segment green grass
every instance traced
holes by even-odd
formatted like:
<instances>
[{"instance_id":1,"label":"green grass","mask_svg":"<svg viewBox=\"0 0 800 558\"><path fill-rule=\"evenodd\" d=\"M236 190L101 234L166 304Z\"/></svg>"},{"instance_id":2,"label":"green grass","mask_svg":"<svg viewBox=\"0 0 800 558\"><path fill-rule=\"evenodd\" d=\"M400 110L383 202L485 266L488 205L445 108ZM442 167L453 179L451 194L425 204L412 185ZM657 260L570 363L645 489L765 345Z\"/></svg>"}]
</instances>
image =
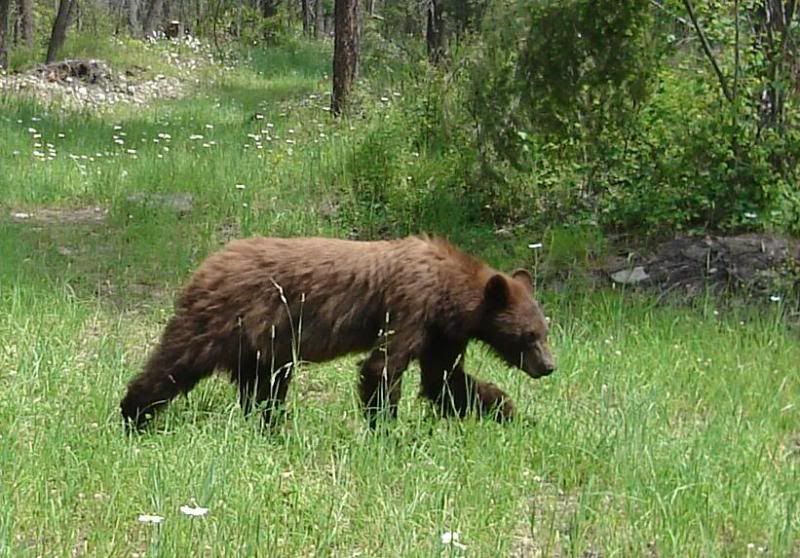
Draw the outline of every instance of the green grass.
<instances>
[{"instance_id":1,"label":"green grass","mask_svg":"<svg viewBox=\"0 0 800 558\"><path fill-rule=\"evenodd\" d=\"M800 482L800 349L796 335L784 327L778 304L765 311L727 310L711 301L693 308L666 307L627 293L543 293L560 367L553 377L536 382L504 366L481 345L471 347L467 368L508 390L524 418L512 425L431 420L416 396L417 367L408 370L400 420L381 436L366 430L355 399L355 357L302 369L290 393L291 418L279 434L266 437L238 411L232 386L217 378L205 382L186 399L179 399L142 436L124 436L117 405L129 378L137 372L169 313L175 290L194 266L232 230L240 234L346 234L345 225L318 212L321 201L340 197L351 173L341 163L367 124L331 124L325 111L329 53L318 46L290 52L273 48L218 78L195 97L103 118L51 113L11 100L0 101L0 473L0 556L441 556L590 556L720 556L798 556ZM110 210L102 223L12 223L8 213L95 205ZM191 193L194 205L188 215L127 200L132 193ZM457 231L457 236L504 268L515 265L500 242L487 243L480 231ZM51 162L35 156L30 127L57 150ZM210 508L206 518L186 518L178 508L192 503ZM467 550L442 545L442 533L456 531ZM143 512L166 517L160 526L136 521ZM251 136L263 130L276 138L257 149Z\"/></svg>"}]
</instances>

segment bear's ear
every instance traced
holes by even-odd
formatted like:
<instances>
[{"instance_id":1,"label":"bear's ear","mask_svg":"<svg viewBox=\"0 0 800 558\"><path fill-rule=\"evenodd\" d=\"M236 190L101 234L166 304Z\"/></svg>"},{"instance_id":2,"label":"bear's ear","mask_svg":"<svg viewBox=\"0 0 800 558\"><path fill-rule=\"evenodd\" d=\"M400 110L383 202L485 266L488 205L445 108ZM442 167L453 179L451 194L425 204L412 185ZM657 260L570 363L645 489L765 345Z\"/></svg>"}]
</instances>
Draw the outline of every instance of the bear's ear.
<instances>
[{"instance_id":1,"label":"bear's ear","mask_svg":"<svg viewBox=\"0 0 800 558\"><path fill-rule=\"evenodd\" d=\"M510 297L510 291L508 283L504 276L500 274L495 274L490 278L486 284L484 291L485 300L492 306L498 308L506 306Z\"/></svg>"},{"instance_id":2,"label":"bear's ear","mask_svg":"<svg viewBox=\"0 0 800 558\"><path fill-rule=\"evenodd\" d=\"M512 278L522 283L531 294L535 293L534 292L534 287L533 278L529 271L523 268L518 268L511 273Z\"/></svg>"}]
</instances>

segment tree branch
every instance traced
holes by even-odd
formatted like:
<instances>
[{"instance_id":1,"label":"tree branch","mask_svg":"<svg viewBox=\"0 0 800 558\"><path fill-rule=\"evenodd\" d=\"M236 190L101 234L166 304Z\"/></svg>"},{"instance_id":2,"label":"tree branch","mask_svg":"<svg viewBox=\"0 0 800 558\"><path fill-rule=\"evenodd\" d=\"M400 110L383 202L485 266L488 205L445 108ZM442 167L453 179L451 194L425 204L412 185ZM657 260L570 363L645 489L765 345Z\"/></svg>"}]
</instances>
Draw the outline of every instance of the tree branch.
<instances>
[{"instance_id":1,"label":"tree branch","mask_svg":"<svg viewBox=\"0 0 800 558\"><path fill-rule=\"evenodd\" d=\"M697 19L692 5L690 0L683 0L683 3L687 10L689 16L701 42L705 54L709 60L717 77L724 95L728 101L732 103L734 99L730 91L726 80L715 58L714 57L707 39Z\"/></svg>"},{"instance_id":2,"label":"tree branch","mask_svg":"<svg viewBox=\"0 0 800 558\"><path fill-rule=\"evenodd\" d=\"M683 18L673 13L656 0L650 0L651 5L657 9L661 11L672 17L677 21L683 25L688 26L691 24Z\"/></svg>"}]
</instances>

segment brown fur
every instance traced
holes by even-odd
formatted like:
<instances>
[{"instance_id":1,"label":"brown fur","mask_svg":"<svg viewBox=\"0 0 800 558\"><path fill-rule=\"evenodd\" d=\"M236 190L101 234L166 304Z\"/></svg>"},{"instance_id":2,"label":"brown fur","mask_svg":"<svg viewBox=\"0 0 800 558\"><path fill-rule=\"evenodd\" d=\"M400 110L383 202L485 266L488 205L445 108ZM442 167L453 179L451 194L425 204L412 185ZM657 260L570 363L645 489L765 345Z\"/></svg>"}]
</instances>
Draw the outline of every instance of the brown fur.
<instances>
[{"instance_id":1,"label":"brown fur","mask_svg":"<svg viewBox=\"0 0 800 558\"><path fill-rule=\"evenodd\" d=\"M503 359L534 377L550 374L555 367L546 343L547 325L535 299L529 273L521 269L509 276L462 252L443 239L424 236L387 241L354 241L318 238L253 238L234 241L202 262L177 301L176 310L142 372L131 381L121 404L122 416L140 426L146 414L188 391L217 368L226 369L238 386L242 408L249 414L253 403L266 404L263 414L267 424L284 400L296 361L323 362L352 352L370 352L360 366L360 396L371 425L387 400L390 417L396 416L402 374L412 360L418 360L422 370L421 394L433 402L444 415L464 416L471 408L506 419L513 415L513 405L498 387L473 378L464 371L463 358L469 339L479 339L490 345Z\"/></svg>"}]
</instances>

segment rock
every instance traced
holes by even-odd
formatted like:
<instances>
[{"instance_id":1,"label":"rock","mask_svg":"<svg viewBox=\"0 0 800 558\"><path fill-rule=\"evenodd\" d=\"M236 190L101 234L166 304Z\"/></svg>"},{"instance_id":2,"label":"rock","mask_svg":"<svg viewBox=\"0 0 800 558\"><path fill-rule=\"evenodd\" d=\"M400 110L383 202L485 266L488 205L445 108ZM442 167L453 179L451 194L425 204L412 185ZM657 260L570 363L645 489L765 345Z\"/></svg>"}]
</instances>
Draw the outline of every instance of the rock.
<instances>
[{"instance_id":1,"label":"rock","mask_svg":"<svg viewBox=\"0 0 800 558\"><path fill-rule=\"evenodd\" d=\"M622 284L637 284L648 279L650 277L642 266L637 266L631 269L624 269L610 275L614 282Z\"/></svg>"}]
</instances>

